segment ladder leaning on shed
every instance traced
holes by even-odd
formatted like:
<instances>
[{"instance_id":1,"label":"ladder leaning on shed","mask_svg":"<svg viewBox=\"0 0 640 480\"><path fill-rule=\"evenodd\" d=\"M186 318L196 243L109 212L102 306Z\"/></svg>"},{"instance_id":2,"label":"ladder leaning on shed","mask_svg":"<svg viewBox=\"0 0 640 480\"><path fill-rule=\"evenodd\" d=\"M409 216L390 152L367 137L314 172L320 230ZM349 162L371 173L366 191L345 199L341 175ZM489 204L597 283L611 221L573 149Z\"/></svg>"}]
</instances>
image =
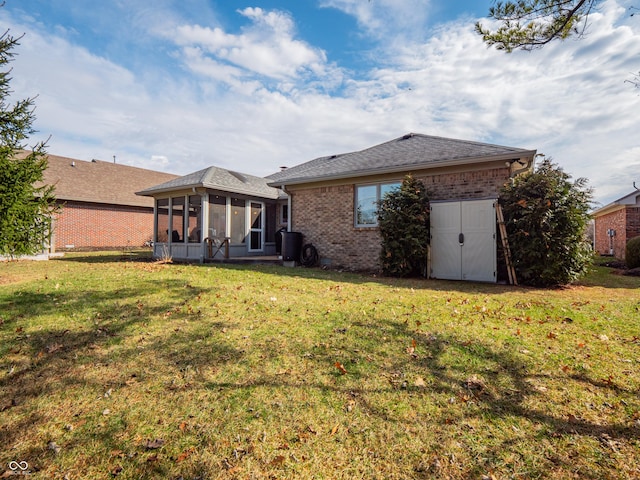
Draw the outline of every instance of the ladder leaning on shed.
<instances>
[{"instance_id":1,"label":"ladder leaning on shed","mask_svg":"<svg viewBox=\"0 0 640 480\"><path fill-rule=\"evenodd\" d=\"M496 201L496 211L499 229L504 253L508 274L510 284L518 286L516 275L511 256L510 247L508 241L504 219L503 212L500 204Z\"/></svg>"}]
</instances>

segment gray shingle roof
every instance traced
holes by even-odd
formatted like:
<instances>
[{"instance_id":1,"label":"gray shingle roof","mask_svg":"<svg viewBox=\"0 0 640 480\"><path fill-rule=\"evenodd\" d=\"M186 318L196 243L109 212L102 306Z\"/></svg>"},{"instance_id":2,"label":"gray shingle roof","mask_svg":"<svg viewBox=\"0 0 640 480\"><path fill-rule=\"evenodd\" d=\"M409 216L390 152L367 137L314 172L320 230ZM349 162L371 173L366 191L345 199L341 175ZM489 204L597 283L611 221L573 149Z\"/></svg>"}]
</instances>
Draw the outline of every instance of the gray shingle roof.
<instances>
[{"instance_id":1,"label":"gray shingle roof","mask_svg":"<svg viewBox=\"0 0 640 480\"><path fill-rule=\"evenodd\" d=\"M305 183L314 181L343 179L376 174L400 172L451 165L460 165L505 159L516 159L535 156L535 150L531 150L418 134L408 134L395 139L360 151L318 158L273 174L267 177L270 185L277 186Z\"/></svg>"},{"instance_id":2,"label":"gray shingle roof","mask_svg":"<svg viewBox=\"0 0 640 480\"><path fill-rule=\"evenodd\" d=\"M161 193L184 189L201 187L231 193L253 196L270 199L277 199L280 193L278 189L271 187L267 185L267 179L224 169L218 167L212 166L207 168L146 189L136 193L139 195L150 196Z\"/></svg>"}]
</instances>

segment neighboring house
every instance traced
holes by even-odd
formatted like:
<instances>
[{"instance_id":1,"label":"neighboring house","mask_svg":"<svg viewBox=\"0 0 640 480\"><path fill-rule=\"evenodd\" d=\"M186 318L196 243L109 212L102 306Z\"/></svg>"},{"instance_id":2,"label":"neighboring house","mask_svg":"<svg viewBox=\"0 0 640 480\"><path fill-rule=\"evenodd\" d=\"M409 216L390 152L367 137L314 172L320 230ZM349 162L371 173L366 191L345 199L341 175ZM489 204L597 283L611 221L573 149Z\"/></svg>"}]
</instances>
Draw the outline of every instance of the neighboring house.
<instances>
[{"instance_id":1,"label":"neighboring house","mask_svg":"<svg viewBox=\"0 0 640 480\"><path fill-rule=\"evenodd\" d=\"M388 190L399 186L405 176L410 174L424 182L432 202L432 234L431 273L433 277L496 281L496 225L494 205L501 187L515 175L532 170L536 151L416 134L407 135L361 151L323 157L283 170L264 179L242 175L213 167L138 193L156 197L158 256L161 248L167 248L173 258L207 259L205 245L186 238L185 232L193 222L201 222L202 228L218 230L224 225L226 237L234 237L237 255L274 253L272 232L286 223L289 230L303 233L305 243L312 243L317 249L322 264L359 270L379 270L380 237L375 212L377 203ZM176 242L172 241L167 235L174 215L178 217ZM233 230L232 219L237 215L246 220ZM227 216L216 224L215 208ZM187 208L197 218L188 221ZM259 191L247 188L247 184L259 187ZM226 197L219 200L216 208L215 196ZM253 218L261 218L257 225ZM173 207L176 198L178 208Z\"/></svg>"},{"instance_id":2,"label":"neighboring house","mask_svg":"<svg viewBox=\"0 0 640 480\"><path fill-rule=\"evenodd\" d=\"M621 260L625 260L625 250L626 244L630 239L640 235L640 189L629 194L593 212L592 215L595 224L594 243L595 250L598 254L605 255L611 255Z\"/></svg>"},{"instance_id":3,"label":"neighboring house","mask_svg":"<svg viewBox=\"0 0 640 480\"><path fill-rule=\"evenodd\" d=\"M276 233L287 221L286 198L278 189L268 186L266 179L213 166L138 192L138 195L155 198L156 211L154 255L159 257L167 255L179 260L203 261L209 258L257 256L273 255L277 253Z\"/></svg>"},{"instance_id":4,"label":"neighboring house","mask_svg":"<svg viewBox=\"0 0 640 480\"><path fill-rule=\"evenodd\" d=\"M48 166L44 173L44 183L55 186L54 194L61 209L54 219L53 235L50 251L61 250L136 247L141 246L153 239L154 205L153 200L135 195L135 191L178 177L175 175L98 160L84 161L52 155L48 155Z\"/></svg>"}]
</instances>

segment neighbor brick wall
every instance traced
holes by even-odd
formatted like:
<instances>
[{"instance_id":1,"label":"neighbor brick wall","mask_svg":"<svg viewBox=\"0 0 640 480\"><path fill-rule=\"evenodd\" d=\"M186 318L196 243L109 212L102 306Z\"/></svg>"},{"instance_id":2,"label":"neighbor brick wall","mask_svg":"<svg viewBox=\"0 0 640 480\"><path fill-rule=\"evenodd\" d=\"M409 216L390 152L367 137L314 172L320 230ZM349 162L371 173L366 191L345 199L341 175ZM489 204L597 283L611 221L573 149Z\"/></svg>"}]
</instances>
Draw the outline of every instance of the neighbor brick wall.
<instances>
[{"instance_id":1,"label":"neighbor brick wall","mask_svg":"<svg viewBox=\"0 0 640 480\"><path fill-rule=\"evenodd\" d=\"M54 228L54 240L56 250L64 249L73 244L73 248L116 248L129 246L133 247L142 246L144 242L152 239L153 231L153 208L120 206L67 201L63 204L61 212L56 216Z\"/></svg>"},{"instance_id":2,"label":"neighbor brick wall","mask_svg":"<svg viewBox=\"0 0 640 480\"><path fill-rule=\"evenodd\" d=\"M624 259L625 255L625 248L627 239L626 230L626 213L624 208L601 216L595 219L595 247L596 253L603 255L609 255L611 247L610 239L606 231L613 228L616 232L616 236L613 239L613 255L619 259Z\"/></svg>"},{"instance_id":3,"label":"neighbor brick wall","mask_svg":"<svg viewBox=\"0 0 640 480\"><path fill-rule=\"evenodd\" d=\"M635 237L640 236L640 207L627 207L627 241Z\"/></svg>"},{"instance_id":4,"label":"neighbor brick wall","mask_svg":"<svg viewBox=\"0 0 640 480\"><path fill-rule=\"evenodd\" d=\"M292 191L292 230L302 232L304 236L304 243L314 243L322 260L331 260L331 267L344 267L357 270L378 270L381 239L377 228L355 228L354 223L354 183L344 185L316 187ZM470 172L446 173L434 175L416 175L425 185L430 195L430 200L454 200L497 197L500 189L509 177L509 171L506 167Z\"/></svg>"}]
</instances>

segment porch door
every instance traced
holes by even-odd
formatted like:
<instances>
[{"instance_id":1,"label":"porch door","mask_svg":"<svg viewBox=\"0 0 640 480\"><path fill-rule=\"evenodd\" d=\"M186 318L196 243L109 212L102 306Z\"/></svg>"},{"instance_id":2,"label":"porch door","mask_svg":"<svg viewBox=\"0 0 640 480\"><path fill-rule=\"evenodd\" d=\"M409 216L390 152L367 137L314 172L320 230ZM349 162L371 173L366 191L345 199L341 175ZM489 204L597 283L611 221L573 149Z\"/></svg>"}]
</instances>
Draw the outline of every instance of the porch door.
<instances>
[{"instance_id":1,"label":"porch door","mask_svg":"<svg viewBox=\"0 0 640 480\"><path fill-rule=\"evenodd\" d=\"M496 282L496 255L495 214L494 199L453 202L433 203L431 211L431 274L432 278L459 280Z\"/></svg>"},{"instance_id":2,"label":"porch door","mask_svg":"<svg viewBox=\"0 0 640 480\"><path fill-rule=\"evenodd\" d=\"M250 218L249 247L248 252L259 252L263 251L265 230L265 220L264 203L260 202L251 201L249 211Z\"/></svg>"}]
</instances>

